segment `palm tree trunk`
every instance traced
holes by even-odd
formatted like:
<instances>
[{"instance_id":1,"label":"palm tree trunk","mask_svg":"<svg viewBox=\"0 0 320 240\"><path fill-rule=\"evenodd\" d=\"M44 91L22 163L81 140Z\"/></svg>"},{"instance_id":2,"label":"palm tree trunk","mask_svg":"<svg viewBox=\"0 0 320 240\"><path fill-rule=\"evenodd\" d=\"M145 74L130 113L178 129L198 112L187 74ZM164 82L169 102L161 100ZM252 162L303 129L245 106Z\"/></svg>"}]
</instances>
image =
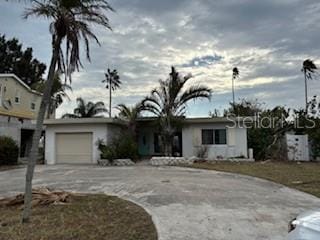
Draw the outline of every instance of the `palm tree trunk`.
<instances>
[{"instance_id":1,"label":"palm tree trunk","mask_svg":"<svg viewBox=\"0 0 320 240\"><path fill-rule=\"evenodd\" d=\"M22 222L25 223L29 222L31 214L32 190L32 181L37 158L38 154L38 146L40 138L42 133L43 123L46 111L50 101L51 95L51 90L53 85L56 66L59 56L59 50L61 42L61 38L57 37L55 40L53 36L52 47L52 56L49 70L44 92L42 98L38 114L35 131L33 135L32 143L32 147L30 153L27 166L26 178L25 187L24 204L24 208L22 216Z\"/></svg>"},{"instance_id":2,"label":"palm tree trunk","mask_svg":"<svg viewBox=\"0 0 320 240\"><path fill-rule=\"evenodd\" d=\"M112 99L112 95L111 97L112 93L111 82L111 80L110 78L109 87L109 117L110 119L112 115L111 114L111 110L112 106L111 108L112 101L111 103Z\"/></svg>"},{"instance_id":3,"label":"palm tree trunk","mask_svg":"<svg viewBox=\"0 0 320 240\"><path fill-rule=\"evenodd\" d=\"M306 115L308 112L308 94L307 83L307 79L306 72L304 72L305 82L305 107Z\"/></svg>"},{"instance_id":4,"label":"palm tree trunk","mask_svg":"<svg viewBox=\"0 0 320 240\"><path fill-rule=\"evenodd\" d=\"M234 76L232 79L232 90L233 98L233 102L234 114L235 112L235 98L234 85Z\"/></svg>"},{"instance_id":5,"label":"palm tree trunk","mask_svg":"<svg viewBox=\"0 0 320 240\"><path fill-rule=\"evenodd\" d=\"M50 95L50 101L48 105L47 112L47 119L49 119L51 114L51 109L52 111L51 107L52 109L52 100Z\"/></svg>"}]
</instances>

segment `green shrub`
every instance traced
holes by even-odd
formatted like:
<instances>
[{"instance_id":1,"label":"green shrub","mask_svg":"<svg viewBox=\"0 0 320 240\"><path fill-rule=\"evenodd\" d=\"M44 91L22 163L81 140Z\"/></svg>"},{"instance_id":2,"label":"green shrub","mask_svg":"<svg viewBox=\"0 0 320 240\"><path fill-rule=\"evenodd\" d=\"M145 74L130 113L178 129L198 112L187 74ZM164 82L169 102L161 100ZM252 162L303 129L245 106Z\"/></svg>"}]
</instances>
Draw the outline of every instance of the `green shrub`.
<instances>
[{"instance_id":1,"label":"green shrub","mask_svg":"<svg viewBox=\"0 0 320 240\"><path fill-rule=\"evenodd\" d=\"M98 141L98 149L100 150L101 154L101 159L107 159L111 161L115 159L123 159L128 158L134 160L138 158L138 146L135 140L131 135L126 133L123 133L116 137L107 145L102 141Z\"/></svg>"},{"instance_id":2,"label":"green shrub","mask_svg":"<svg viewBox=\"0 0 320 240\"><path fill-rule=\"evenodd\" d=\"M18 145L16 143L12 138L8 137L0 136L0 165L13 165L18 163L19 149Z\"/></svg>"},{"instance_id":3,"label":"green shrub","mask_svg":"<svg viewBox=\"0 0 320 240\"><path fill-rule=\"evenodd\" d=\"M117 158L115 150L113 146L102 146L104 147L100 150L101 152L101 159L107 159L111 161Z\"/></svg>"}]
</instances>

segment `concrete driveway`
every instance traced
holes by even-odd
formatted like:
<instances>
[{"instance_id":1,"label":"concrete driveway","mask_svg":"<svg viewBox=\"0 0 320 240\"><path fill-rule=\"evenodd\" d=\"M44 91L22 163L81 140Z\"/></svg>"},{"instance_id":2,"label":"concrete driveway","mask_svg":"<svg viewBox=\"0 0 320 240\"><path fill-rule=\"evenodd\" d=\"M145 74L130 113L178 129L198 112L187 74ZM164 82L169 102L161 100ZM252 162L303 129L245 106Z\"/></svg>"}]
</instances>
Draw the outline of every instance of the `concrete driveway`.
<instances>
[{"instance_id":1,"label":"concrete driveway","mask_svg":"<svg viewBox=\"0 0 320 240\"><path fill-rule=\"evenodd\" d=\"M39 166L36 170L34 183L37 187L42 185L55 188L75 191L96 193L101 192L122 197L130 200L144 207L152 216L158 231L160 240L208 240L246 240L285 239L288 222L300 212L309 209L320 207L320 199L307 194L260 179L233 174L202 170L173 167L150 167L146 166L101 168L96 166L64 166ZM10 195L23 191L25 169L20 169L0 172L0 196Z\"/></svg>"}]
</instances>

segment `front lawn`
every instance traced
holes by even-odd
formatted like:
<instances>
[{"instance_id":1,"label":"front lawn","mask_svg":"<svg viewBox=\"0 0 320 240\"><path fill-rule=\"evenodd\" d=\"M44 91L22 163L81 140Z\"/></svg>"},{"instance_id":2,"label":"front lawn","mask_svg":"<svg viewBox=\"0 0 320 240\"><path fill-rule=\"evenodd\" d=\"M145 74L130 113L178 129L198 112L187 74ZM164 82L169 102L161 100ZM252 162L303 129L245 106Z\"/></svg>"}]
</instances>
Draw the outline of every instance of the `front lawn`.
<instances>
[{"instance_id":1,"label":"front lawn","mask_svg":"<svg viewBox=\"0 0 320 240\"><path fill-rule=\"evenodd\" d=\"M314 195L320 198L320 163L310 163L282 162L216 162L212 163L196 163L191 166L197 168L221 171L244 174L269 180L285 185L289 187L297 189Z\"/></svg>"},{"instance_id":2,"label":"front lawn","mask_svg":"<svg viewBox=\"0 0 320 240\"><path fill-rule=\"evenodd\" d=\"M157 240L157 235L156 230L151 218L142 208L130 202L121 199L117 197L102 195L89 195L87 196L71 196L71 202L66 205L60 205L38 206L34 208L31 223L25 224L20 224L21 211L20 207L4 207L0 208L0 239L7 240L58 240L98 240L102 239L113 240Z\"/></svg>"}]
</instances>

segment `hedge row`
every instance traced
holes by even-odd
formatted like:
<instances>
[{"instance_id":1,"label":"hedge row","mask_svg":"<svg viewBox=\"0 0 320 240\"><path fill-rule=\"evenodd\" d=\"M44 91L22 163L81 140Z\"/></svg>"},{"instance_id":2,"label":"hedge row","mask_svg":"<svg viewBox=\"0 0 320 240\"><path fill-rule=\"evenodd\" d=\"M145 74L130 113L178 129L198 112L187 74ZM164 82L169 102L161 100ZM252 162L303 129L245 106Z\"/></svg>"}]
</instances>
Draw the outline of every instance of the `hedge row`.
<instances>
[{"instance_id":1,"label":"hedge row","mask_svg":"<svg viewBox=\"0 0 320 240\"><path fill-rule=\"evenodd\" d=\"M3 136L0 136L0 165L13 165L18 163L19 149L18 145L17 144L12 138Z\"/></svg>"}]
</instances>

